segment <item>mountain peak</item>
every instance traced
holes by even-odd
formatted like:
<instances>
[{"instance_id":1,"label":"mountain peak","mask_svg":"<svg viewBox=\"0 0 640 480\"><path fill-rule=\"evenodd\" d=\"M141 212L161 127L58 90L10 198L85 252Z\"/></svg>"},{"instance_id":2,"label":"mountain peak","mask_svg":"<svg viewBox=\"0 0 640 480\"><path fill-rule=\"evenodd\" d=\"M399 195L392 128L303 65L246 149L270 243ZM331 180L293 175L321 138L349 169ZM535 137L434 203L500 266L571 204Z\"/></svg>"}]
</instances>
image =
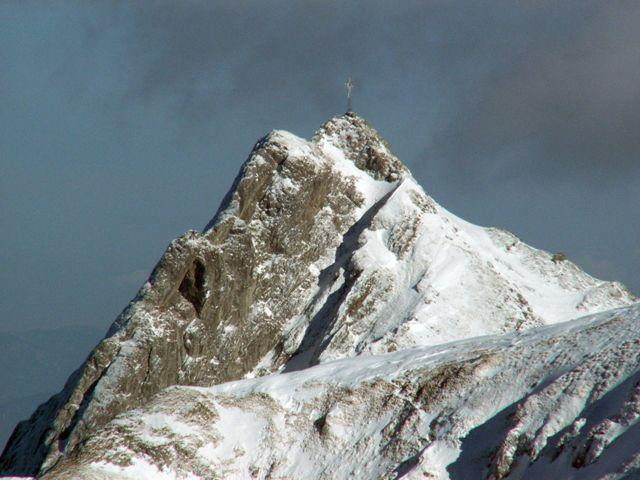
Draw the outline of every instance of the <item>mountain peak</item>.
<instances>
[{"instance_id":1,"label":"mountain peak","mask_svg":"<svg viewBox=\"0 0 640 480\"><path fill-rule=\"evenodd\" d=\"M355 112L350 111L344 114L335 116L323 124L313 136L312 141L319 144L326 142L341 150L345 156L354 162L357 167L368 172L378 180L384 180L388 182L395 182L409 173L407 168L392 152L389 143L362 117L358 116Z\"/></svg>"},{"instance_id":2,"label":"mountain peak","mask_svg":"<svg viewBox=\"0 0 640 480\"><path fill-rule=\"evenodd\" d=\"M333 360L376 355L492 334L497 335L542 326L629 304L637 300L620 285L594 279L567 260L557 261L549 253L533 249L506 232L474 226L452 215L428 196L373 126L351 111L323 123L310 141L277 129L256 143L215 216L203 233L191 231L170 244L146 283L84 363L69 379L63 390L17 426L0 460L0 473L42 474L73 463L76 454L85 448L86 441L120 415L146 404L156 394L161 398L171 386L209 386L277 372L301 370Z\"/></svg>"}]
</instances>

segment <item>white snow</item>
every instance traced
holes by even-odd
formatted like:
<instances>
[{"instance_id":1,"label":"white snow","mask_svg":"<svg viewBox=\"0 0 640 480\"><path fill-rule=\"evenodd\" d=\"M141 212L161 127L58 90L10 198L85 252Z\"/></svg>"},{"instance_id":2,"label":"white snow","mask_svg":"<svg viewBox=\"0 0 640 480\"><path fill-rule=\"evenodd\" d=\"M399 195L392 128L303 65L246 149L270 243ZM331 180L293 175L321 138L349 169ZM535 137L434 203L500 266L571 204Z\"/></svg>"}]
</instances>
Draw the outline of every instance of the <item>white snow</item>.
<instances>
[{"instance_id":1,"label":"white snow","mask_svg":"<svg viewBox=\"0 0 640 480\"><path fill-rule=\"evenodd\" d=\"M594 352L610 351L596 365L618 365L621 377L601 391L608 405L629 405L623 392L608 394L638 369L636 360L612 347L632 339L640 339L637 323L640 316L640 305L527 331L462 340L442 345L416 347L388 354L342 359L299 371L237 381L210 387L172 387L172 403L181 391L198 393L184 396L186 402L178 407L187 412L195 405L206 405L217 413L213 423L189 427L172 417L160 397L155 404L119 420L152 445L145 432L152 427L155 432L172 431L186 445L204 441L193 454L197 461L221 473L222 478L250 478L250 471L262 478L268 470L276 478L386 478L391 467L406 459L406 478L458 479L456 463L479 478L486 478L486 464L491 457L470 457L465 439L473 428L489 422L513 402L520 402L522 421L510 429L506 422L484 438L491 443L492 435L514 444L504 451L513 457L519 436L531 429L544 436L543 443L534 442L536 455L545 451L546 439L576 423L578 435L585 435L585 424L602 414L590 407L585 396L576 396L582 387L592 389L601 379L591 364ZM402 393L404 389L445 365L463 365L479 356L498 359L478 368L460 393L449 385L441 386L442 399L422 403ZM188 466L176 459L163 469L154 469L139 455L131 467L118 467L102 462L91 467L118 474L122 478L151 478L179 478L190 473ZM557 463L547 464L546 454L529 469L519 457L514 458L513 478L603 478L572 473L565 455ZM401 414L403 402L412 404L415 411L415 429L401 430L393 436L405 446L399 453L384 453L385 432ZM602 473L615 471L610 458L629 459L606 448L624 433L621 425L607 420L604 442L597 455L604 456L606 467L585 470ZM551 383L534 395L527 397L531 381L542 381L549 376ZM564 354L564 360L552 368L548 361ZM324 419L321 434L313 426L322 415ZM398 412L384 405L398 402ZM387 398L388 385L398 388ZM627 430L637 423L632 419ZM430 435L434 441L424 443Z\"/></svg>"},{"instance_id":2,"label":"white snow","mask_svg":"<svg viewBox=\"0 0 640 480\"><path fill-rule=\"evenodd\" d=\"M90 465L90 469L107 475L115 480L201 480L196 475L190 474L186 475L177 473L169 469L161 469L142 458L134 457L130 466L123 467L106 462L97 462Z\"/></svg>"}]
</instances>

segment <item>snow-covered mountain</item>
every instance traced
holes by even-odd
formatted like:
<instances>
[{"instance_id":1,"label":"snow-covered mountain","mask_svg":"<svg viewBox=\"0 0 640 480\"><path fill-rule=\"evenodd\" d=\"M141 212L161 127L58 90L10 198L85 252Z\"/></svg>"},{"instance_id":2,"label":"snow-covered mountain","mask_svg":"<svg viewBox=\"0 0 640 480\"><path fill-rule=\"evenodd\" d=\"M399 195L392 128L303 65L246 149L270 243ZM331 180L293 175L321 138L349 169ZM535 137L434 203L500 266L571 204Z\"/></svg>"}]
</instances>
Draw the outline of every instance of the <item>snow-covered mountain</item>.
<instances>
[{"instance_id":1,"label":"snow-covered mountain","mask_svg":"<svg viewBox=\"0 0 640 480\"><path fill-rule=\"evenodd\" d=\"M636 478L640 471L640 351L639 306L633 306L515 334L492 335L433 346L414 347L392 353L351 358L329 362L300 371L231 382L212 387L171 386L145 406L118 416L80 449L79 455L61 463L47 478L117 478L322 479L439 478L463 479L498 478L551 479L601 479Z\"/></svg>"},{"instance_id":2,"label":"snow-covered mountain","mask_svg":"<svg viewBox=\"0 0 640 480\"><path fill-rule=\"evenodd\" d=\"M330 119L310 141L276 130L257 143L215 216L202 233L190 231L170 245L146 284L62 390L17 427L0 460L0 470L9 474L40 474L47 478L404 478L604 478L627 478L640 464L636 419L640 414L638 360L640 340L637 300L622 285L594 279L563 257L531 248L508 232L474 226L447 212L423 191L378 133L356 114L350 113Z\"/></svg>"}]
</instances>

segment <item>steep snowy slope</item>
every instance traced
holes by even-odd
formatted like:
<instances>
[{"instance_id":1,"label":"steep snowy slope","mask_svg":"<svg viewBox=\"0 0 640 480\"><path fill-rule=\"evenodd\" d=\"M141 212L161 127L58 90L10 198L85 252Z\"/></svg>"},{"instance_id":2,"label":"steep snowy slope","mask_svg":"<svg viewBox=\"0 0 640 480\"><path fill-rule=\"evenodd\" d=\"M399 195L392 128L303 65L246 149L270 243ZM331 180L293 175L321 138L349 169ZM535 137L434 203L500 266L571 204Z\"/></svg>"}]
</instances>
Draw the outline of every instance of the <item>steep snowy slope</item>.
<instances>
[{"instance_id":1,"label":"steep snowy slope","mask_svg":"<svg viewBox=\"0 0 640 480\"><path fill-rule=\"evenodd\" d=\"M636 478L640 473L640 307L635 306L518 334L483 337L429 347L416 347L393 353L330 362L301 371L233 382L213 387L171 387L148 405L119 416L81 447L77 456L62 463L44 478L87 479L197 478L220 479L424 479L500 479L509 474L509 479L603 479Z\"/></svg>"},{"instance_id":2,"label":"steep snowy slope","mask_svg":"<svg viewBox=\"0 0 640 480\"><path fill-rule=\"evenodd\" d=\"M424 192L378 134L362 118L350 113L330 119L309 142L283 131L272 132L256 144L215 217L202 233L191 231L171 244L149 279L84 364L69 379L62 392L45 403L28 420L18 425L0 459L0 472L17 474L44 473L76 452L93 434L118 415L147 403L156 393L172 385L206 386L280 371L290 372L334 359L386 353L483 335L520 331L630 304L637 300L620 285L594 279L569 262L532 248L505 232L473 226L448 213Z\"/></svg>"}]
</instances>

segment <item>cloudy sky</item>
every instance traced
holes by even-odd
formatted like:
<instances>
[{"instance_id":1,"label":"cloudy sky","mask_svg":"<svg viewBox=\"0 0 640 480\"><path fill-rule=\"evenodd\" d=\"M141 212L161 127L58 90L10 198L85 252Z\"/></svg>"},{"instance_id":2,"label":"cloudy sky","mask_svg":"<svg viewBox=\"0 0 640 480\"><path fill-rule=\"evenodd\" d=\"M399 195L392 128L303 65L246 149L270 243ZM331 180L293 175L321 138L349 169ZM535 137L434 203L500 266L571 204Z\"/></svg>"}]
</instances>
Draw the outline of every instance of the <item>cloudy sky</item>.
<instances>
[{"instance_id":1,"label":"cloudy sky","mask_svg":"<svg viewBox=\"0 0 640 480\"><path fill-rule=\"evenodd\" d=\"M554 252L562 251L593 275L622 281L638 294L640 287L640 2L375 2L248 1L238 2L39 2L7 0L0 7L0 332L81 324L105 329L137 290L169 242L189 228L202 228L210 218L256 139L272 129L283 128L308 138L322 122L345 109L343 83L350 74L355 81L354 108L381 132L424 187L442 205L471 222L510 229L528 243Z\"/></svg>"}]
</instances>

